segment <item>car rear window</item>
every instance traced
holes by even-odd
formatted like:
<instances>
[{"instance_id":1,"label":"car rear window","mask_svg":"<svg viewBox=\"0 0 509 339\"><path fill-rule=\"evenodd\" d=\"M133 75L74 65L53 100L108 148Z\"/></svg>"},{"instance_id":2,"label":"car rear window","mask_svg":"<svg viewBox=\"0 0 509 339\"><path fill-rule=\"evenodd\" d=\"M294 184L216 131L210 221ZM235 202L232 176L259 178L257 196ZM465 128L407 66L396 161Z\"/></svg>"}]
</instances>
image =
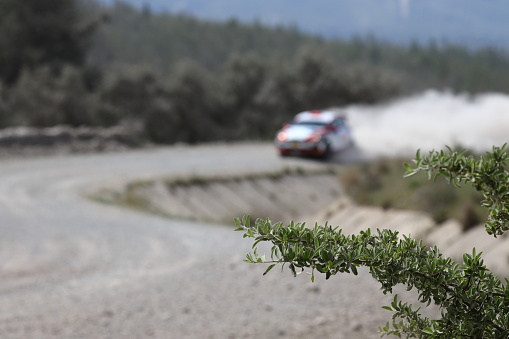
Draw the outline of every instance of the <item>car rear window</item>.
<instances>
[{"instance_id":1,"label":"car rear window","mask_svg":"<svg viewBox=\"0 0 509 339\"><path fill-rule=\"evenodd\" d=\"M319 126L323 126L327 125L323 122L317 121L301 121L299 122L294 122L293 125L306 125Z\"/></svg>"}]
</instances>

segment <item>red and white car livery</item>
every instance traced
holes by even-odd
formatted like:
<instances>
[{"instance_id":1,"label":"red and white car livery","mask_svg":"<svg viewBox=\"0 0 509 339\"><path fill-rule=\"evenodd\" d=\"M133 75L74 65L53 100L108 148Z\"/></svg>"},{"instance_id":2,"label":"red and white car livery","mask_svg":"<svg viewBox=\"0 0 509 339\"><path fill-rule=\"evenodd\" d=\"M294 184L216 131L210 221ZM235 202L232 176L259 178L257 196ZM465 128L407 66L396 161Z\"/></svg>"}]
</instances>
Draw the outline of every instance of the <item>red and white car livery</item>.
<instances>
[{"instance_id":1,"label":"red and white car livery","mask_svg":"<svg viewBox=\"0 0 509 339\"><path fill-rule=\"evenodd\" d=\"M353 142L350 130L346 123L346 116L340 112L331 110L312 110L302 112L296 115L292 122L286 124L276 133L275 143L280 155L285 156L291 155L314 156L325 158L336 152L346 149L351 146Z\"/></svg>"}]
</instances>

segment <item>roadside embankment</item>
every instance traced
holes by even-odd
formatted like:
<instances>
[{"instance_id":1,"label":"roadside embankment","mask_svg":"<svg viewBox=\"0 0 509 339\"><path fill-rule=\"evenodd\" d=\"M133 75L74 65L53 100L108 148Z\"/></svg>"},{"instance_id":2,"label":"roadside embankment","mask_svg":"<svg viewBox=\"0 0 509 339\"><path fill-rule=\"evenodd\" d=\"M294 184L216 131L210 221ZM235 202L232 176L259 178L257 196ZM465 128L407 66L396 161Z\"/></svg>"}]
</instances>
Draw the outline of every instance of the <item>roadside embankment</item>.
<instances>
[{"instance_id":1,"label":"roadside embankment","mask_svg":"<svg viewBox=\"0 0 509 339\"><path fill-rule=\"evenodd\" d=\"M475 227L465 232L458 221L451 219L438 225L429 214L420 211L402 210L357 205L346 196L338 179L338 174L330 170L314 171L288 170L283 172L227 177L211 177L165 178L148 181L133 182L123 186L105 188L94 194L93 198L103 202L117 204L174 218L212 222L220 224L232 224L233 218L249 214L253 218L268 218L274 222L288 223L292 220L299 222L306 222L308 226L327 223L334 227L338 226L347 234L355 234L367 229L388 228L420 240L427 245L432 246L437 245L445 255L461 261L463 253L471 251L473 247L485 253L485 259L491 269L502 275L509 271L509 253L505 241L491 237L485 233L482 226Z\"/></svg>"},{"instance_id":2,"label":"roadside embankment","mask_svg":"<svg viewBox=\"0 0 509 339\"><path fill-rule=\"evenodd\" d=\"M118 204L176 218L205 221L226 224L233 224L233 218L248 214L255 218L270 218L273 222L280 221L287 222L291 220L304 221L306 217L317 213L344 194L336 175L326 170L309 172L301 170L288 170L283 172L227 177L215 177L165 178L149 181L135 182L119 187L104 189L94 194L94 198L105 202Z\"/></svg>"}]
</instances>

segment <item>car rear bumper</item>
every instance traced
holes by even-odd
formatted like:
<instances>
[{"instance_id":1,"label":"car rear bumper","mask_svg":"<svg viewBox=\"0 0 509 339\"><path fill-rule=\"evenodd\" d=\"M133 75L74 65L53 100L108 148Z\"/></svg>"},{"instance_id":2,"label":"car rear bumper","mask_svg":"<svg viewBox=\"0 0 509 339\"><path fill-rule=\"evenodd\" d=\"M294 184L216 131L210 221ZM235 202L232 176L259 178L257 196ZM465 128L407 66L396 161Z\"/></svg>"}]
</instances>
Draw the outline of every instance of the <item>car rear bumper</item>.
<instances>
[{"instance_id":1,"label":"car rear bumper","mask_svg":"<svg viewBox=\"0 0 509 339\"><path fill-rule=\"evenodd\" d=\"M278 151L281 155L289 155L312 156L324 156L328 151L327 146L323 143L317 143L295 142L286 142L284 143L276 143L276 147Z\"/></svg>"}]
</instances>

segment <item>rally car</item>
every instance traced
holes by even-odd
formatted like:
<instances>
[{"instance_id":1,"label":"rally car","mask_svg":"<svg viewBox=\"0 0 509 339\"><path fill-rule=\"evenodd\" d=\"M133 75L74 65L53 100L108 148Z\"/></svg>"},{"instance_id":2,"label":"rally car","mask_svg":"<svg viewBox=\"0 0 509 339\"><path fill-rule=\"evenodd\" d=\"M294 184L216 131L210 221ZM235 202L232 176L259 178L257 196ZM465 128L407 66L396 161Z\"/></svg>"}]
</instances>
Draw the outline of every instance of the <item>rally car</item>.
<instances>
[{"instance_id":1,"label":"rally car","mask_svg":"<svg viewBox=\"0 0 509 339\"><path fill-rule=\"evenodd\" d=\"M302 156L312 156L326 158L332 154L348 148L352 145L353 141L350 130L346 123L346 114L332 110L312 110L302 112L296 115L292 122L286 124L276 133L275 144L278 151L281 156L295 155Z\"/></svg>"}]
</instances>

